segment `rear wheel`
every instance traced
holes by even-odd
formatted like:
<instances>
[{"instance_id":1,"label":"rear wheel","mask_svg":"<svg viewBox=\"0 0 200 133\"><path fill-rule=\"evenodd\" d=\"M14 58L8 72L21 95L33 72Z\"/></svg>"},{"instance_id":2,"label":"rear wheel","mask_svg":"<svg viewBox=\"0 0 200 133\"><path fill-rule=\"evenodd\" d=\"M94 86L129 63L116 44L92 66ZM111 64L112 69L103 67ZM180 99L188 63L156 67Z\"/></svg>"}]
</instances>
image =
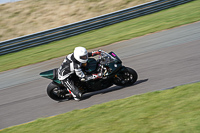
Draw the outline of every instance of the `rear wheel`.
<instances>
[{"instance_id":1,"label":"rear wheel","mask_svg":"<svg viewBox=\"0 0 200 133\"><path fill-rule=\"evenodd\" d=\"M49 84L47 88L47 92L48 96L54 100L59 101L70 100L68 99L72 98L72 95L67 91L68 90L63 87L64 88L62 88L55 83L53 82Z\"/></svg>"},{"instance_id":2,"label":"rear wheel","mask_svg":"<svg viewBox=\"0 0 200 133\"><path fill-rule=\"evenodd\" d=\"M126 67L118 73L115 77L114 80L114 84L115 84L119 86L129 86L134 84L137 80L138 76L135 70L131 68L127 67Z\"/></svg>"}]
</instances>

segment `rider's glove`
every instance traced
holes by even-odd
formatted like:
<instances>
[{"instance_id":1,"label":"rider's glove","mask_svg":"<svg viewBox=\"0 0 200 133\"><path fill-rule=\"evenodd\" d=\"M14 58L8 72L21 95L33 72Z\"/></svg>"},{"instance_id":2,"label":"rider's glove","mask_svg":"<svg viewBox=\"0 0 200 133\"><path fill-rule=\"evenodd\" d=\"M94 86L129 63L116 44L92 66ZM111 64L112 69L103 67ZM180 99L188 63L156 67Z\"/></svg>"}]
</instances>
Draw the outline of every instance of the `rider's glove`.
<instances>
[{"instance_id":1,"label":"rider's glove","mask_svg":"<svg viewBox=\"0 0 200 133\"><path fill-rule=\"evenodd\" d=\"M82 82L86 82L87 81L86 78L82 78L80 79Z\"/></svg>"},{"instance_id":2,"label":"rider's glove","mask_svg":"<svg viewBox=\"0 0 200 133\"><path fill-rule=\"evenodd\" d=\"M97 50L99 51L94 51L92 52L92 56L99 55L100 55L102 50Z\"/></svg>"},{"instance_id":3,"label":"rider's glove","mask_svg":"<svg viewBox=\"0 0 200 133\"><path fill-rule=\"evenodd\" d=\"M84 78L79 79L83 82L86 82L90 80L94 80L97 79L102 78L102 74L100 73L96 73L98 74L86 75L86 77Z\"/></svg>"}]
</instances>

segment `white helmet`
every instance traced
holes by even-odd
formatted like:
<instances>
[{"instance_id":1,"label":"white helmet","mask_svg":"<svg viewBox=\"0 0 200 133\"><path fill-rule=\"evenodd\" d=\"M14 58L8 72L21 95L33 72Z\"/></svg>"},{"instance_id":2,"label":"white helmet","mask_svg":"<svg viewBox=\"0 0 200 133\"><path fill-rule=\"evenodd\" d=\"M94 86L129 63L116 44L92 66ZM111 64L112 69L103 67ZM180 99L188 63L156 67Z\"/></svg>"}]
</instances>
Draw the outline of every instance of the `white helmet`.
<instances>
[{"instance_id":1,"label":"white helmet","mask_svg":"<svg viewBox=\"0 0 200 133\"><path fill-rule=\"evenodd\" d=\"M75 59L81 63L86 63L88 59L88 54L87 50L83 47L76 47L74 50L74 55Z\"/></svg>"}]
</instances>

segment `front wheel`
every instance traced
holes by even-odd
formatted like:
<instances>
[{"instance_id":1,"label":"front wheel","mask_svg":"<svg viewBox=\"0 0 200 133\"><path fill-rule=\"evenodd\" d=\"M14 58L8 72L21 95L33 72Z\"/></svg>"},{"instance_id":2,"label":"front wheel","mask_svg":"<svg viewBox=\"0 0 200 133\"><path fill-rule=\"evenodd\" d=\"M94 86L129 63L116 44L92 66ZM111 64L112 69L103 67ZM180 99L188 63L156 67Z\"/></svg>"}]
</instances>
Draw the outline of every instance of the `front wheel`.
<instances>
[{"instance_id":1,"label":"front wheel","mask_svg":"<svg viewBox=\"0 0 200 133\"><path fill-rule=\"evenodd\" d=\"M54 100L59 101L69 100L72 96L67 90L68 89L62 88L58 85L55 83L53 82L49 84L47 88L47 92L48 96Z\"/></svg>"},{"instance_id":2,"label":"front wheel","mask_svg":"<svg viewBox=\"0 0 200 133\"><path fill-rule=\"evenodd\" d=\"M115 77L114 80L114 84L120 86L128 86L132 85L136 82L138 77L137 73L134 69L127 67L126 67L120 71Z\"/></svg>"}]
</instances>

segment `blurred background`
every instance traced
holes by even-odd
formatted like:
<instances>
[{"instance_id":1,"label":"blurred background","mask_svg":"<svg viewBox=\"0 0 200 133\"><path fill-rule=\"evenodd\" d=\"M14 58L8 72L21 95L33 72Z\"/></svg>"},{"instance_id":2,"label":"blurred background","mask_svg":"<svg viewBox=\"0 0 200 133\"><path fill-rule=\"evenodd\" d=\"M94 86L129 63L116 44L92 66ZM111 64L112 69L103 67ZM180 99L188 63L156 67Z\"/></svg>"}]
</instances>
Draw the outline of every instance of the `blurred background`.
<instances>
[{"instance_id":1,"label":"blurred background","mask_svg":"<svg viewBox=\"0 0 200 133\"><path fill-rule=\"evenodd\" d=\"M12 2L21 1L19 0L0 0L0 4L2 4Z\"/></svg>"}]
</instances>

